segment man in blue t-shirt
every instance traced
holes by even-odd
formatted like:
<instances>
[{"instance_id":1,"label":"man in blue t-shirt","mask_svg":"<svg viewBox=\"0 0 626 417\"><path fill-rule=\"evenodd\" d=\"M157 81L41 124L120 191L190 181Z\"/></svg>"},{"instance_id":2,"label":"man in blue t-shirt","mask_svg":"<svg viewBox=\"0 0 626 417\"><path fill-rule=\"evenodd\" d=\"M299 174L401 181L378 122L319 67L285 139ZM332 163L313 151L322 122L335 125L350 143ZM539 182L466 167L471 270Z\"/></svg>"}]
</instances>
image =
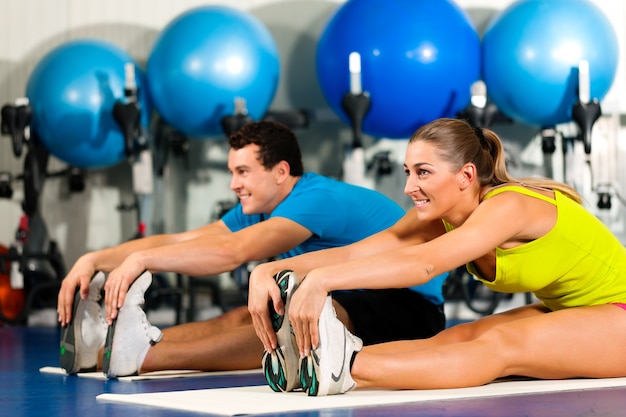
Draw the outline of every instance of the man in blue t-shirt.
<instances>
[{"instance_id":1,"label":"man in blue t-shirt","mask_svg":"<svg viewBox=\"0 0 626 417\"><path fill-rule=\"evenodd\" d=\"M232 175L230 187L237 195L239 203L219 220L194 230L181 233L151 236L80 256L63 281L58 299L59 320L63 328L61 344L61 365L69 374L101 366L109 377L170 369L231 370L259 368L264 347L257 338L248 309L242 306L211 320L183 324L162 330L150 325L141 307L144 293L151 283L151 272L174 272L193 276L214 275L232 270L246 262L292 256L321 249L342 246L358 241L393 225L405 213L400 206L378 192L351 185L303 170L300 148L293 132L281 124L265 121L246 125L229 138L228 168ZM366 343L430 336L445 328L441 276L435 285L402 290L358 291L343 292L336 295L336 309L351 328L368 328L361 335ZM106 317L102 317L98 301L104 284ZM365 313L374 309L383 320L371 324ZM414 318L416 313L424 319L398 323L397 316ZM107 338L102 364L98 359ZM109 272L105 284L103 272ZM389 327L392 320L399 326Z\"/></svg>"}]
</instances>

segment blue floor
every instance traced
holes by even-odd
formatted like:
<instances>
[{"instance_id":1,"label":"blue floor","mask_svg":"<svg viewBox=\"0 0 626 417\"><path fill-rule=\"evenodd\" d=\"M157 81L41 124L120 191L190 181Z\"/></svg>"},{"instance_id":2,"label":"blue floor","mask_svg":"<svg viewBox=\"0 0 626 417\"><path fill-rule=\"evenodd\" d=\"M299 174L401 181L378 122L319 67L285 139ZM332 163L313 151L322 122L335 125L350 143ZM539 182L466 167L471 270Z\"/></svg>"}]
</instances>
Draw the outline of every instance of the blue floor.
<instances>
[{"instance_id":1,"label":"blue floor","mask_svg":"<svg viewBox=\"0 0 626 417\"><path fill-rule=\"evenodd\" d=\"M190 413L148 407L123 405L96 401L96 396L102 393L136 393L245 385L256 385L265 382L260 375L212 378L202 378L181 380L124 382L113 380L100 380L40 373L39 369L44 366L58 366L58 349L60 332L55 328L0 328L0 415L8 417L55 417L84 416L95 417L131 415L135 417L148 416L179 417Z\"/></svg>"},{"instance_id":2,"label":"blue floor","mask_svg":"<svg viewBox=\"0 0 626 417\"><path fill-rule=\"evenodd\" d=\"M70 376L43 374L38 371L42 366L58 366L59 331L55 328L0 327L0 416L7 417L106 417L129 416L175 417L201 414L150 407L96 401L96 396L102 393L137 393L257 385L265 383L261 375L220 376L182 379L121 382L114 380L95 380ZM621 416L626 415L626 388L609 389L467 400L460 400L378 407L326 410L275 414L275 416L312 417L358 417L381 416L494 417L553 417Z\"/></svg>"}]
</instances>

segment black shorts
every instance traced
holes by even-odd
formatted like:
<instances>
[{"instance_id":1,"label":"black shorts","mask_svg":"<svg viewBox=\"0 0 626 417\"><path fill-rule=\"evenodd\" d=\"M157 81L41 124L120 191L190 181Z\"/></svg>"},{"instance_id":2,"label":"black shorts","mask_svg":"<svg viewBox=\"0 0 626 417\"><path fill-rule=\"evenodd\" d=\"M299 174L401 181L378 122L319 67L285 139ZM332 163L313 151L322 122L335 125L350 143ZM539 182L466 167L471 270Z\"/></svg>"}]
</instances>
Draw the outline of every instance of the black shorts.
<instances>
[{"instance_id":1,"label":"black shorts","mask_svg":"<svg viewBox=\"0 0 626 417\"><path fill-rule=\"evenodd\" d=\"M337 291L332 293L332 298L345 308L355 328L355 335L361 338L366 345L398 340L420 339L432 336L444 329L446 321L443 306L435 304L424 298L421 294L409 289L385 289L377 290Z\"/></svg>"}]
</instances>

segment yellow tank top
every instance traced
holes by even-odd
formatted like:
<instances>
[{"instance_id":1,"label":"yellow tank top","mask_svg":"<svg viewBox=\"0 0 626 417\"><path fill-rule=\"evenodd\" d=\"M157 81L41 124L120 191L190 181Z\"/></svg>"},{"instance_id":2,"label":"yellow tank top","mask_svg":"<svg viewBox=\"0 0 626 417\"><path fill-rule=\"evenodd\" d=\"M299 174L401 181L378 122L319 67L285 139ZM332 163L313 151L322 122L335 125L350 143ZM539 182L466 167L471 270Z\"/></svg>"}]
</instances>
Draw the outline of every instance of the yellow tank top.
<instances>
[{"instance_id":1,"label":"yellow tank top","mask_svg":"<svg viewBox=\"0 0 626 417\"><path fill-rule=\"evenodd\" d=\"M520 292L531 292L552 311L571 307L612 303L626 303L626 251L623 245L603 223L584 207L555 189L553 199L524 187L515 185L509 185L493 189L484 196L483 200L504 192L516 192L546 201L557 206L557 221L553 228L543 236L532 241L510 249L496 248L496 271L495 280L491 282L482 278L471 263L467 264L468 271L492 290L511 293ZM447 230L451 230L452 226L444 221Z\"/></svg>"}]
</instances>

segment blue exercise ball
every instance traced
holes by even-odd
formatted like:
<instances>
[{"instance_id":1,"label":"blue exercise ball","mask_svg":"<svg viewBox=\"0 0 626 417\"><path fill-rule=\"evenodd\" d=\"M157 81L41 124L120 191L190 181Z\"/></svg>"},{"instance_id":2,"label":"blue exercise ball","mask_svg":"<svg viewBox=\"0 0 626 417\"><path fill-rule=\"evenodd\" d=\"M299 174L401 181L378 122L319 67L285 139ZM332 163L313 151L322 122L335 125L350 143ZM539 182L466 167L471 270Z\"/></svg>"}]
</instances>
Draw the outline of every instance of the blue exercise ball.
<instances>
[{"instance_id":1,"label":"blue exercise ball","mask_svg":"<svg viewBox=\"0 0 626 417\"><path fill-rule=\"evenodd\" d=\"M280 69L278 50L272 35L260 20L246 12L225 6L201 6L181 14L167 25L157 38L147 62L147 78L155 109L168 125L194 138L203 138L222 133L221 118L235 114L235 98L245 99L248 115L256 121L263 116L274 97L278 84Z\"/></svg>"},{"instance_id":2,"label":"blue exercise ball","mask_svg":"<svg viewBox=\"0 0 626 417\"><path fill-rule=\"evenodd\" d=\"M350 0L340 6L324 28L316 50L316 69L322 93L332 109L346 122L351 122L341 106L344 95L350 91L349 56L352 52L359 52L361 59L361 88L370 95L371 103L362 125L363 132L378 138L402 139L411 136L417 128L437 118L454 116L469 104L471 84L480 78L480 40L476 30L463 10L452 1L444 0Z\"/></svg>"},{"instance_id":3,"label":"blue exercise ball","mask_svg":"<svg viewBox=\"0 0 626 417\"><path fill-rule=\"evenodd\" d=\"M82 39L68 42L50 51L36 65L27 82L26 93L33 110L31 129L39 138L50 154L73 166L83 168L105 168L116 164L125 159L125 138L113 115L113 107L117 101L125 102L125 64L130 63L134 64L136 82L139 94L139 104L142 112L141 125L145 127L149 124L151 109L143 73L128 54L117 46L98 40Z\"/></svg>"},{"instance_id":4,"label":"blue exercise ball","mask_svg":"<svg viewBox=\"0 0 626 417\"><path fill-rule=\"evenodd\" d=\"M618 45L616 35L609 20L597 6L586 0L525 0L515 2L498 14L488 24L483 39L483 75L489 97L501 111L516 121L531 125L550 126L571 121L572 106L578 101L578 67L581 60L589 61L590 98L603 99L613 83L618 63Z\"/></svg>"}]
</instances>

